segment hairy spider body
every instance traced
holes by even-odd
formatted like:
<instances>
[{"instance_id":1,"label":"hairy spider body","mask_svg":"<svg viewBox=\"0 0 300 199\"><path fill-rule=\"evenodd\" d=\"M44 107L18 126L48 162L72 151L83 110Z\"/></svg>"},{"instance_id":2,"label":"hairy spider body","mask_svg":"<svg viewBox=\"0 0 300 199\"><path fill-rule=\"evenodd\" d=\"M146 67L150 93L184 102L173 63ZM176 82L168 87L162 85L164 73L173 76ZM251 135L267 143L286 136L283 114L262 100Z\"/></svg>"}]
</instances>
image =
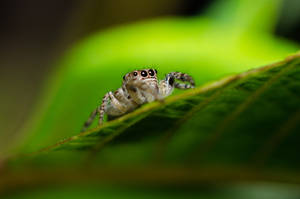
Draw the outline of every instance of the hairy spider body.
<instances>
[{"instance_id":1,"label":"hairy spider body","mask_svg":"<svg viewBox=\"0 0 300 199\"><path fill-rule=\"evenodd\" d=\"M91 114L89 118L85 123L82 131L85 131L91 124L97 115L99 114L99 124L100 126L103 122L105 112L110 118L117 117L134 110L141 105L147 103L157 100L162 100L166 97L170 95L175 88L181 89L185 89L194 88L195 83L192 77L187 74L179 72L172 72L166 75L164 79L158 82L157 77L157 71L153 69L145 69L141 70L136 70L126 74L123 78L123 82L121 87L114 92L110 92L106 93L102 100L101 105L96 108ZM188 82L189 84L180 83L175 81L176 79L184 82Z\"/></svg>"}]
</instances>

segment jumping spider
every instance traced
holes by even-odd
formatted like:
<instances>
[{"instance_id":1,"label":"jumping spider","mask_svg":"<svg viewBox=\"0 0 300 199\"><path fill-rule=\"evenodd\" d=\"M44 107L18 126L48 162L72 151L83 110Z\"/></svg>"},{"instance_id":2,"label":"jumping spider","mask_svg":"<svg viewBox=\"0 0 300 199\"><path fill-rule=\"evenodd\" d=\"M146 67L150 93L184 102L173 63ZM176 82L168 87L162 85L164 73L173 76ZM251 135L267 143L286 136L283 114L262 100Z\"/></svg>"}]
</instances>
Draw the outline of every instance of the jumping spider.
<instances>
[{"instance_id":1,"label":"jumping spider","mask_svg":"<svg viewBox=\"0 0 300 199\"><path fill-rule=\"evenodd\" d=\"M99 115L99 126L103 123L104 114L106 113L109 117L115 117L120 116L133 110L143 104L157 100L163 101L162 100L171 94L174 88L185 89L194 88L195 84L193 78L187 74L179 72L172 72L166 75L164 79L158 82L157 77L157 70L153 69L145 69L141 70L136 70L129 73L123 76L123 81L122 86L114 92L110 92L106 93L102 100L101 105L96 108L91 114L89 118L85 123L82 131L85 131L91 124L95 118L98 113ZM180 80L184 82L188 82L190 84L186 84L180 83L175 81L175 79Z\"/></svg>"}]
</instances>

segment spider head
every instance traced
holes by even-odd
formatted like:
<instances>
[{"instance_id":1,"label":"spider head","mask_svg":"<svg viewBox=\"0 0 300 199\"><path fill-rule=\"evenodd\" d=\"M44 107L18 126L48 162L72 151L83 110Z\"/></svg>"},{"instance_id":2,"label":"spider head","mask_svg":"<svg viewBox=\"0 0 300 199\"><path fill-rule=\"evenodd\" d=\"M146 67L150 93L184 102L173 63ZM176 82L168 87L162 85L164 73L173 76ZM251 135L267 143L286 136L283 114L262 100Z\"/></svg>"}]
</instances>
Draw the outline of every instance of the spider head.
<instances>
[{"instance_id":1,"label":"spider head","mask_svg":"<svg viewBox=\"0 0 300 199\"><path fill-rule=\"evenodd\" d=\"M126 74L127 75L123 76L123 80L125 81L136 80L157 80L157 70L155 69L143 69L141 70L136 70Z\"/></svg>"}]
</instances>

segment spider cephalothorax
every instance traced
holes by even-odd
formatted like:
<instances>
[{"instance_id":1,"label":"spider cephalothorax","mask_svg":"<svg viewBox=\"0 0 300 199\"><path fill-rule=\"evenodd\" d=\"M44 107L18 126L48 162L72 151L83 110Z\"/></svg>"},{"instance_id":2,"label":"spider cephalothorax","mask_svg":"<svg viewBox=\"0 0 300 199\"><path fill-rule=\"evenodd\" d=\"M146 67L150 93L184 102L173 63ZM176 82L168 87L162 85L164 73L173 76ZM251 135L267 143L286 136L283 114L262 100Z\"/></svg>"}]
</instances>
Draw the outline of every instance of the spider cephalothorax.
<instances>
[{"instance_id":1,"label":"spider cephalothorax","mask_svg":"<svg viewBox=\"0 0 300 199\"><path fill-rule=\"evenodd\" d=\"M177 72L172 72L166 75L164 79L158 82L157 77L157 70L153 69L142 69L133 71L123 76L123 82L121 87L114 92L110 92L106 93L102 100L102 104L96 108L92 113L89 119L85 122L84 127L82 130L83 132L90 125L99 112L99 125L102 124L105 112L109 116L115 117L120 116L131 111L135 109L139 106L143 104L157 100L161 100L170 95L174 88L185 89L194 88L195 84L193 78L185 73ZM175 81L176 79L185 82L189 82L189 84L180 83Z\"/></svg>"}]
</instances>

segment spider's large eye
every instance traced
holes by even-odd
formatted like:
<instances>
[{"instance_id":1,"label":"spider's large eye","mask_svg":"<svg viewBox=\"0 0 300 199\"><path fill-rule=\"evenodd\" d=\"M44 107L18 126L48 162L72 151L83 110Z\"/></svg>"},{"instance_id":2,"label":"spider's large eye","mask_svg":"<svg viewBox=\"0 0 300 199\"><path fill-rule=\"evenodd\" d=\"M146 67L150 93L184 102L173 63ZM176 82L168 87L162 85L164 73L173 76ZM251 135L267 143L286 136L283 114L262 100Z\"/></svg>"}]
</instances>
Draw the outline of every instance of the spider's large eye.
<instances>
[{"instance_id":1,"label":"spider's large eye","mask_svg":"<svg viewBox=\"0 0 300 199\"><path fill-rule=\"evenodd\" d=\"M150 76L154 76L155 73L154 72L151 68L148 72Z\"/></svg>"},{"instance_id":2,"label":"spider's large eye","mask_svg":"<svg viewBox=\"0 0 300 199\"><path fill-rule=\"evenodd\" d=\"M157 70L155 69L154 69L156 74L157 74Z\"/></svg>"},{"instance_id":3,"label":"spider's large eye","mask_svg":"<svg viewBox=\"0 0 300 199\"><path fill-rule=\"evenodd\" d=\"M125 80L125 74L123 77L123 80Z\"/></svg>"},{"instance_id":4,"label":"spider's large eye","mask_svg":"<svg viewBox=\"0 0 300 199\"><path fill-rule=\"evenodd\" d=\"M144 78L145 77L147 76L147 72L143 70L142 72L141 70L141 74Z\"/></svg>"},{"instance_id":5,"label":"spider's large eye","mask_svg":"<svg viewBox=\"0 0 300 199\"><path fill-rule=\"evenodd\" d=\"M134 72L133 75L136 76L139 74L136 72Z\"/></svg>"}]
</instances>

